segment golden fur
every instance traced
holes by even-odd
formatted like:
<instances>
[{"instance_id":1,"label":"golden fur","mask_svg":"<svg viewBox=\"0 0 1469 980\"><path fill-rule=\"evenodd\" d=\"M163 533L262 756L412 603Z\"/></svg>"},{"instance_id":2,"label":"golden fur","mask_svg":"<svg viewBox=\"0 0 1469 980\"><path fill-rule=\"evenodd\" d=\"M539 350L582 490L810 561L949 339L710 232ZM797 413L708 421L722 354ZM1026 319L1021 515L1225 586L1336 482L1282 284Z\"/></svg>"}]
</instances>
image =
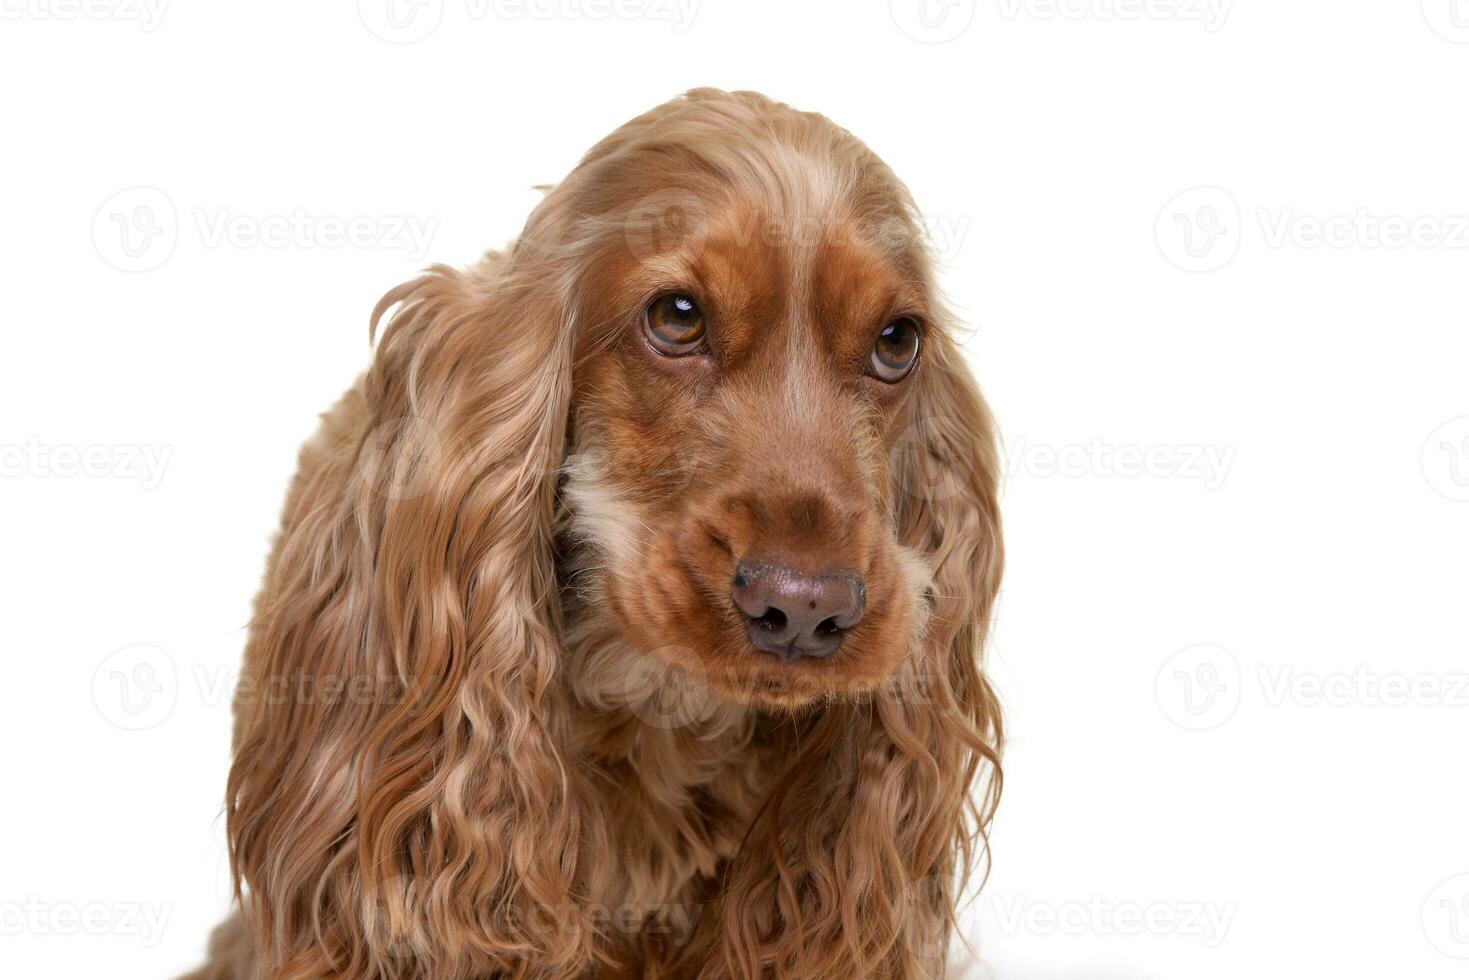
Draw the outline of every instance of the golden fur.
<instances>
[{"instance_id":1,"label":"golden fur","mask_svg":"<svg viewBox=\"0 0 1469 980\"><path fill-rule=\"evenodd\" d=\"M1002 565L992 421L949 334L909 195L881 161L843 129L754 94L696 90L628 123L597 146L538 206L516 244L462 272L440 266L387 294L373 316L386 322L373 363L303 450L246 647L227 796L228 834L241 911L217 932L199 978L434 978L910 978L940 976L954 902L999 795L1000 712L978 663ZM832 552L867 576L869 610L837 655L785 664L750 647L726 593L736 556L773 545L813 560ZM650 294L696 288L717 320L717 359L657 360L637 331ZM925 323L921 363L901 385L857 377L877 325L898 312Z\"/></svg>"}]
</instances>

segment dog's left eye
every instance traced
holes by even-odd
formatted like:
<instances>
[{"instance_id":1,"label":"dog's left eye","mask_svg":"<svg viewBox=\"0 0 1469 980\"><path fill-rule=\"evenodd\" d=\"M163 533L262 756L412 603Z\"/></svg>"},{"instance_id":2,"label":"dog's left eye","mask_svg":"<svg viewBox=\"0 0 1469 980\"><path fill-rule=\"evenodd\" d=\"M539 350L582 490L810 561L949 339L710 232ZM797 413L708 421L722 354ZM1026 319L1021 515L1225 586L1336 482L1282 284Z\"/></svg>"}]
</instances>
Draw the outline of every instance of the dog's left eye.
<instances>
[{"instance_id":1,"label":"dog's left eye","mask_svg":"<svg viewBox=\"0 0 1469 980\"><path fill-rule=\"evenodd\" d=\"M698 349L702 344L705 333L704 315L695 301L689 296L682 294L667 294L653 301L645 312L644 331L650 342L659 352L669 356L678 356L691 353Z\"/></svg>"},{"instance_id":2,"label":"dog's left eye","mask_svg":"<svg viewBox=\"0 0 1469 980\"><path fill-rule=\"evenodd\" d=\"M870 361L871 372L879 379L889 383L900 381L910 373L916 363L921 343L921 330L916 321L908 317L902 317L886 325L880 332L875 342Z\"/></svg>"}]
</instances>

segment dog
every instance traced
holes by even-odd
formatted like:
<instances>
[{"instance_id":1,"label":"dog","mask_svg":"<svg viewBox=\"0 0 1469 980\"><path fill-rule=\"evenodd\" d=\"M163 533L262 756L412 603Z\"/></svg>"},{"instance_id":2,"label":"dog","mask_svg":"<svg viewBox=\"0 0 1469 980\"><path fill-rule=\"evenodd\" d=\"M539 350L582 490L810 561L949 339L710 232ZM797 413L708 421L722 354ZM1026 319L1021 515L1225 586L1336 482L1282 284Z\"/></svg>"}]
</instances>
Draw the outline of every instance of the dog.
<instances>
[{"instance_id":1,"label":"dog","mask_svg":"<svg viewBox=\"0 0 1469 980\"><path fill-rule=\"evenodd\" d=\"M981 655L1003 564L993 420L959 352L910 195L882 160L833 122L751 93L697 89L630 121L598 144L541 200L513 245L462 271L440 266L388 293L373 312L374 360L302 450L251 625L238 692L225 813L239 911L217 930L196 980L562 978L909 978L941 976L964 876L989 855L987 829L999 795L1002 719Z\"/></svg>"}]
</instances>

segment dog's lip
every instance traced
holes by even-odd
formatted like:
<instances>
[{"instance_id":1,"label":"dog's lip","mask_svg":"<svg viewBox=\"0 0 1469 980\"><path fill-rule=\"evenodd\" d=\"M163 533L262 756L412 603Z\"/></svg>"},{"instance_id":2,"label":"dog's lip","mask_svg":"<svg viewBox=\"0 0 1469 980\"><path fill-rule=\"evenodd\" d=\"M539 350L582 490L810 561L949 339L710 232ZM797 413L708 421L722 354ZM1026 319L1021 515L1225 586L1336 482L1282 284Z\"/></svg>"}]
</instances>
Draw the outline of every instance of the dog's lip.
<instances>
[{"instance_id":1,"label":"dog's lip","mask_svg":"<svg viewBox=\"0 0 1469 980\"><path fill-rule=\"evenodd\" d=\"M762 650L752 647L759 653L766 656L776 656L782 664L787 666L805 657L810 657L816 659L822 659L821 648L804 648L794 644L779 652Z\"/></svg>"},{"instance_id":2,"label":"dog's lip","mask_svg":"<svg viewBox=\"0 0 1469 980\"><path fill-rule=\"evenodd\" d=\"M785 668L804 660L809 661L805 666L814 666L818 663L823 663L828 660L830 655L821 653L817 650L804 650L800 648L794 648L786 654L779 655L780 662Z\"/></svg>"},{"instance_id":3,"label":"dog's lip","mask_svg":"<svg viewBox=\"0 0 1469 980\"><path fill-rule=\"evenodd\" d=\"M747 642L748 651L754 656L763 660L773 657L777 658L782 666L789 667L803 659L812 661L805 666L812 666L817 662L828 664L837 654L837 650L826 650L824 646L801 646L794 641L777 649L769 649Z\"/></svg>"}]
</instances>

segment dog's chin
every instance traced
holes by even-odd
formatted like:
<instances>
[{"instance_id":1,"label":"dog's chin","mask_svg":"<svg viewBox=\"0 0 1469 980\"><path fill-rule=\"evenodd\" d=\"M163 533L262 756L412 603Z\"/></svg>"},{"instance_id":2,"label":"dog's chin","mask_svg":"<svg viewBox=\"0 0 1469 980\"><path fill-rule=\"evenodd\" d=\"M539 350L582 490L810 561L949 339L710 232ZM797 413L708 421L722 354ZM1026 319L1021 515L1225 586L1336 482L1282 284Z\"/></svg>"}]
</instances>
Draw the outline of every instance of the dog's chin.
<instances>
[{"instance_id":1,"label":"dog's chin","mask_svg":"<svg viewBox=\"0 0 1469 980\"><path fill-rule=\"evenodd\" d=\"M670 678L684 689L725 707L774 712L799 711L838 701L865 701L884 688L897 672L908 647L905 643L893 649L874 649L870 643L849 651L843 647L823 658L801 657L788 661L755 647L742 637L699 649L690 647L688 643L640 644L642 654L654 658L675 676Z\"/></svg>"},{"instance_id":2,"label":"dog's chin","mask_svg":"<svg viewBox=\"0 0 1469 980\"><path fill-rule=\"evenodd\" d=\"M744 659L747 665L734 677L718 671L711 675L709 685L712 693L723 700L739 703L752 708L789 711L807 708L834 701L861 700L881 689L891 676L891 672L854 671L849 664L840 663L841 650L824 659L802 658L784 664L775 656L751 647Z\"/></svg>"}]
</instances>

